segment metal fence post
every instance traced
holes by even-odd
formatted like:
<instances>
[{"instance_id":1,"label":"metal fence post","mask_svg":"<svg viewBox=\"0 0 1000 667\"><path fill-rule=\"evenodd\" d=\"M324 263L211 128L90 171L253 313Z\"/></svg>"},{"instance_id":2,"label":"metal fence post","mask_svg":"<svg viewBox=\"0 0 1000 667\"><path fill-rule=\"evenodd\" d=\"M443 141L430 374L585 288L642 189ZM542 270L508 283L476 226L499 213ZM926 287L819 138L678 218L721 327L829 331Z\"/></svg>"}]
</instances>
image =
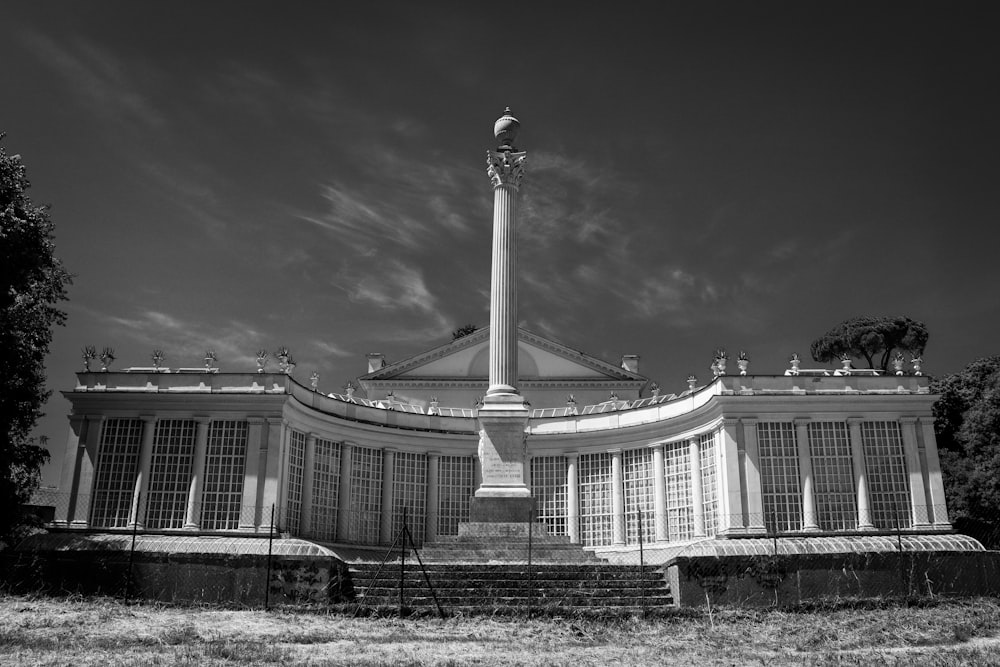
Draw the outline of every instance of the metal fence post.
<instances>
[{"instance_id":1,"label":"metal fence post","mask_svg":"<svg viewBox=\"0 0 1000 667\"><path fill-rule=\"evenodd\" d=\"M643 543L644 539L643 526L643 514L641 509L637 509L639 551L640 561L639 573L640 579L641 607L642 618L646 618L646 581L644 577L644 550Z\"/></svg>"},{"instance_id":2,"label":"metal fence post","mask_svg":"<svg viewBox=\"0 0 1000 667\"><path fill-rule=\"evenodd\" d=\"M130 551L129 556L128 569L125 588L125 599L128 600L131 596L133 573L134 556L136 545L138 525L138 514L141 501L141 493L136 493L136 515L134 518Z\"/></svg>"},{"instance_id":3,"label":"metal fence post","mask_svg":"<svg viewBox=\"0 0 1000 667\"><path fill-rule=\"evenodd\" d=\"M534 506L529 508L527 529L528 529L527 576L527 618L530 619L532 614L533 583L532 562L533 532L532 527L534 516Z\"/></svg>"},{"instance_id":4,"label":"metal fence post","mask_svg":"<svg viewBox=\"0 0 1000 667\"><path fill-rule=\"evenodd\" d=\"M270 524L268 540L268 551L266 567L265 592L265 598L264 607L265 611L269 611L269 597L272 556L273 537L275 529L274 521L275 507L272 503Z\"/></svg>"},{"instance_id":5,"label":"metal fence post","mask_svg":"<svg viewBox=\"0 0 1000 667\"><path fill-rule=\"evenodd\" d=\"M407 509L404 504L402 515L402 539L400 541L400 566L399 589L399 604L398 615L402 619L404 612L405 567L406 551L406 536L408 532L407 527Z\"/></svg>"}]
</instances>

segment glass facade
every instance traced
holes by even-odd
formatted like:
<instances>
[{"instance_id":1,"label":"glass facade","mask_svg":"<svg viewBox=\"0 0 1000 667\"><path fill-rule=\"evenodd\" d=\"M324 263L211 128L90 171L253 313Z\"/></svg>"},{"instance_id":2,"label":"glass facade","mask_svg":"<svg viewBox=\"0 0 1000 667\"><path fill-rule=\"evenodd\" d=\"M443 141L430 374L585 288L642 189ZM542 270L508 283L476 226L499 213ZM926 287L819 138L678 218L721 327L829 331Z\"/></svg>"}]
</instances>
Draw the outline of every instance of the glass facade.
<instances>
[{"instance_id":1,"label":"glass facade","mask_svg":"<svg viewBox=\"0 0 1000 667\"><path fill-rule=\"evenodd\" d=\"M849 432L846 422L813 422L808 425L809 448L813 475L813 489L818 525L823 530L829 531L858 529L857 502L854 487L854 473Z\"/></svg>"},{"instance_id":2,"label":"glass facade","mask_svg":"<svg viewBox=\"0 0 1000 667\"><path fill-rule=\"evenodd\" d=\"M565 456L546 456L544 457L533 457L531 461L531 489L536 505L536 521L546 524L549 535L568 535L567 521L579 518L567 518L567 474L568 462Z\"/></svg>"},{"instance_id":3,"label":"glass facade","mask_svg":"<svg viewBox=\"0 0 1000 667\"><path fill-rule=\"evenodd\" d=\"M580 532L581 542L587 546L600 546L612 544L613 538L612 503L612 455L607 453L581 455L579 461L578 485L580 512Z\"/></svg>"},{"instance_id":4,"label":"glass facade","mask_svg":"<svg viewBox=\"0 0 1000 667\"><path fill-rule=\"evenodd\" d=\"M439 461L437 534L443 536L458 535L458 523L469 521L470 503L473 492L473 469L474 459L470 456L440 456Z\"/></svg>"},{"instance_id":5,"label":"glass facade","mask_svg":"<svg viewBox=\"0 0 1000 667\"><path fill-rule=\"evenodd\" d=\"M872 516L872 522L876 528L888 530L911 527L909 479L906 466L902 440L898 423L887 421L866 421L861 424L862 437Z\"/></svg>"},{"instance_id":6,"label":"glass facade","mask_svg":"<svg viewBox=\"0 0 1000 667\"><path fill-rule=\"evenodd\" d=\"M242 500L248 429L247 421L227 421L212 421L209 427L206 449L205 475L202 493L201 528L205 530L231 530L238 529L242 512Z\"/></svg>"},{"instance_id":7,"label":"glass facade","mask_svg":"<svg viewBox=\"0 0 1000 667\"><path fill-rule=\"evenodd\" d=\"M309 535L315 539L325 541L332 541L336 539L340 482L341 444L323 439L317 439L314 452L311 526L304 527Z\"/></svg>"},{"instance_id":8,"label":"glass facade","mask_svg":"<svg viewBox=\"0 0 1000 667\"><path fill-rule=\"evenodd\" d=\"M193 420L158 420L154 432L151 467L145 523L146 529L173 529L182 528L185 522L188 496L190 487L197 423Z\"/></svg>"},{"instance_id":9,"label":"glass facade","mask_svg":"<svg viewBox=\"0 0 1000 667\"><path fill-rule=\"evenodd\" d=\"M90 522L94 527L126 527L128 523L137 473L142 434L143 421L136 419L108 419L103 423L95 475L94 492L92 500Z\"/></svg>"},{"instance_id":10,"label":"glass facade","mask_svg":"<svg viewBox=\"0 0 1000 667\"><path fill-rule=\"evenodd\" d=\"M802 498L799 462L794 426L792 422L762 422L757 425L764 522L768 532L783 532L800 530L802 526Z\"/></svg>"}]
</instances>

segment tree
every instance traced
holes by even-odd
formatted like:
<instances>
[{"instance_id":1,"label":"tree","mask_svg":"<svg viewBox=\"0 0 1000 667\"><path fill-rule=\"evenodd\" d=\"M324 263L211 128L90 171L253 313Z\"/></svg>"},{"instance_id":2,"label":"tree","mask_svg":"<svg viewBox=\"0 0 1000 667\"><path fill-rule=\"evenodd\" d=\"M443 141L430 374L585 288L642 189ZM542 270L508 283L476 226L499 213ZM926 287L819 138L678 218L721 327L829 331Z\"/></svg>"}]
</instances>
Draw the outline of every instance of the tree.
<instances>
[{"instance_id":1,"label":"tree","mask_svg":"<svg viewBox=\"0 0 1000 667\"><path fill-rule=\"evenodd\" d=\"M453 341L469 335L475 332L478 328L473 324L467 324L460 327L452 332Z\"/></svg>"},{"instance_id":2,"label":"tree","mask_svg":"<svg viewBox=\"0 0 1000 667\"><path fill-rule=\"evenodd\" d=\"M858 317L846 320L830 330L811 344L811 352L813 359L819 362L827 362L839 360L844 355L854 358L863 358L868 362L869 368L877 368L886 371L894 352L908 352L918 357L922 355L929 335L924 324L907 317Z\"/></svg>"},{"instance_id":3,"label":"tree","mask_svg":"<svg viewBox=\"0 0 1000 667\"><path fill-rule=\"evenodd\" d=\"M936 437L939 450L949 512L958 529L996 547L1000 537L1000 355L977 360L958 373L934 379L930 390L940 396L933 407Z\"/></svg>"},{"instance_id":4,"label":"tree","mask_svg":"<svg viewBox=\"0 0 1000 667\"><path fill-rule=\"evenodd\" d=\"M49 458L48 452L29 436L51 391L45 389L45 359L52 337L52 326L64 324L65 314L56 308L57 303L67 298L65 289L72 279L54 253L53 224L49 218L47 207L34 205L24 192L30 187L19 155L8 156L0 145L0 376L4 385L0 395L0 546L10 546L19 534L25 518L19 507L28 501L40 481L40 468Z\"/></svg>"}]
</instances>

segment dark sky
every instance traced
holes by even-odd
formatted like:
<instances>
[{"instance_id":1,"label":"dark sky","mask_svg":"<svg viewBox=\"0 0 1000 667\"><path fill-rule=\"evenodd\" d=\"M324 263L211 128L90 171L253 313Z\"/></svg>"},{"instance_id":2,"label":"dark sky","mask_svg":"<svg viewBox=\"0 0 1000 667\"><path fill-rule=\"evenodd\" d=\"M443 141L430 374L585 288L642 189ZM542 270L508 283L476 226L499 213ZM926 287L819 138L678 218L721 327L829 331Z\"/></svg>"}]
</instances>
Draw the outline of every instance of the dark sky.
<instances>
[{"instance_id":1,"label":"dark sky","mask_svg":"<svg viewBox=\"0 0 1000 667\"><path fill-rule=\"evenodd\" d=\"M203 3L10 3L0 26L0 126L6 150L25 158L35 203L51 203L59 255L76 278L47 365L52 389L70 389L83 344L115 347L118 367L149 365L153 348L163 349L168 366L199 366L205 349L216 349L222 370L251 370L256 349L292 348L300 381L318 370L321 390L334 391L366 370L364 353L378 350L394 361L447 341L458 325L487 325L492 191L484 169L494 121L508 104L522 123L519 147L529 152L519 227L521 322L531 330L612 362L629 352L641 355L641 370L671 392L683 389L689 372L708 378L713 349L747 350L757 373L781 373L791 352L808 357L809 342L843 319L858 315L906 315L925 322L932 334L923 360L929 374L952 373L980 356L1000 353L997 252L1000 52L992 3L629 3L500 3L473 9L470 3ZM44 481L56 482L67 430L68 402L57 394L37 432L51 437L56 460Z\"/></svg>"}]
</instances>

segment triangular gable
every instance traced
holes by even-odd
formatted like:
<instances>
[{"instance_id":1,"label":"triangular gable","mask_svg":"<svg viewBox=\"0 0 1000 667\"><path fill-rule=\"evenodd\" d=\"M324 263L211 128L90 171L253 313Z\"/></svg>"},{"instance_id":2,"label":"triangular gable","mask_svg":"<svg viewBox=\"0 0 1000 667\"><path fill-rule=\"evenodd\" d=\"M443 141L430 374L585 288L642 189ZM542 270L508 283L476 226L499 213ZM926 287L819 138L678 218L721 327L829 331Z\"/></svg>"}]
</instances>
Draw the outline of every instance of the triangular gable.
<instances>
[{"instance_id":1,"label":"triangular gable","mask_svg":"<svg viewBox=\"0 0 1000 667\"><path fill-rule=\"evenodd\" d=\"M407 380L480 379L488 377L489 327L484 327L471 334L428 351L389 365L359 378L364 381ZM645 377L578 351L523 329L518 329L519 357L519 379L554 379L558 378L588 380L646 381Z\"/></svg>"}]
</instances>

